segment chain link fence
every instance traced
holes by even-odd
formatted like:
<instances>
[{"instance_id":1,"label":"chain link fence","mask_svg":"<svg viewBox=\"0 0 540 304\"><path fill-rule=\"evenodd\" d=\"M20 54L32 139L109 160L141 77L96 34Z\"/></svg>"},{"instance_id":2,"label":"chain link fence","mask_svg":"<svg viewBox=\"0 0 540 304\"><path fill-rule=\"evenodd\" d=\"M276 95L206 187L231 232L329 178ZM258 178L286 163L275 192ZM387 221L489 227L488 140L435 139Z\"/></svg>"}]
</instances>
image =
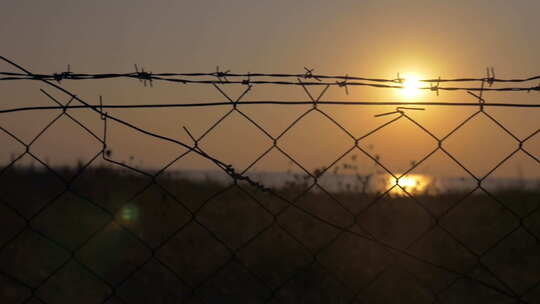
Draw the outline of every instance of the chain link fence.
<instances>
[{"instance_id":1,"label":"chain link fence","mask_svg":"<svg viewBox=\"0 0 540 304\"><path fill-rule=\"evenodd\" d=\"M65 97L59 99L45 89L41 91L51 102L51 106L0 109L1 116L16 112L56 110L60 112L28 141L0 124L0 133L12 141L4 150L23 150L0 168L0 216L2 227L0 238L0 296L2 303L530 303L540 303L540 185L499 189L485 186L487 179L499 168L519 154L540 168L540 156L527 145L539 137L540 127L523 137L515 134L486 110L490 107L523 107L537 112L538 104L497 104L487 102L483 96L484 91L538 91L538 86L493 88L496 83L528 83L539 78L498 80L491 69L484 79L423 79L428 86L419 89L432 91L461 90L474 96L475 103L404 103L323 101L329 87L369 86L393 89L401 89L403 78L387 79L316 75L308 68L304 74L235 74L217 69L214 73L154 74L140 70L126 74L76 74L70 71L47 75L34 74L2 57L22 72L0 72L3 81L39 81ZM154 80L212 86L225 98L225 102L169 105L117 105L91 104L60 85L62 81L132 77L150 86ZM228 106L229 110L198 136L183 127L192 142L184 142L149 131L106 112L107 108L208 107L215 105ZM485 174L477 175L445 146L454 135L477 119L484 119L511 138L515 147ZM288 151L282 139L302 121L314 114L333 125L350 141L349 147L335 159L311 171ZM240 170L206 152L203 144L211 134L234 115L258 129L272 144L244 169ZM405 121L430 139L435 147L400 173L393 172L372 150L362 144L367 138ZM119 124L147 137L178 146L182 152L161 169L149 170L116 159L108 144L108 128L111 123ZM72 168L52 166L33 151L33 145L61 119L66 120L101 145L89 160ZM436 154L442 154L463 171L472 182L470 188L432 193L419 191L420 183L409 176ZM393 115L391 119L357 137L320 106L330 104L363 107L395 104L396 110L378 116ZM476 109L444 136L438 136L410 114L422 105L438 105ZM272 135L244 110L245 106L257 107L256 103L284 107L297 104L309 105L309 109L302 113L278 135ZM273 186L253 176L250 170L270 153L277 153L300 170L293 179ZM171 166L193 155L204 159L228 176L226 181L196 180L172 174ZM306 102L279 101L251 102L242 100L254 85L298 86L310 99ZM376 175L350 173L353 183L336 187L324 182L338 177L338 169L355 171L354 162L359 155L367 159L390 181L380 190L371 190ZM93 112L102 120L102 134L70 114L77 108ZM227 85L246 86L238 97L231 97L221 88ZM442 83L481 83L479 87L442 87ZM314 86L323 87L321 93L315 97L309 89ZM34 166L20 165L27 159L33 160Z\"/></svg>"}]
</instances>

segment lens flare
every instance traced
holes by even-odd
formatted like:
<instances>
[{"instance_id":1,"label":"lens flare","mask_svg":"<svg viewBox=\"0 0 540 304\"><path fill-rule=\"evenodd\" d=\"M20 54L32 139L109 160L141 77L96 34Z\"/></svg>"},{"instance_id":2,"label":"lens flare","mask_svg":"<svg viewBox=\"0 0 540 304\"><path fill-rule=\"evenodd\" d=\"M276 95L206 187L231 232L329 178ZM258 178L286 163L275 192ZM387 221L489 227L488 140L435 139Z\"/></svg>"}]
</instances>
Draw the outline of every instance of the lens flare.
<instances>
[{"instance_id":1,"label":"lens flare","mask_svg":"<svg viewBox=\"0 0 540 304\"><path fill-rule=\"evenodd\" d=\"M136 205L128 204L121 209L120 214L120 218L125 224L130 223L136 221L139 217L139 210L137 206Z\"/></svg>"}]
</instances>

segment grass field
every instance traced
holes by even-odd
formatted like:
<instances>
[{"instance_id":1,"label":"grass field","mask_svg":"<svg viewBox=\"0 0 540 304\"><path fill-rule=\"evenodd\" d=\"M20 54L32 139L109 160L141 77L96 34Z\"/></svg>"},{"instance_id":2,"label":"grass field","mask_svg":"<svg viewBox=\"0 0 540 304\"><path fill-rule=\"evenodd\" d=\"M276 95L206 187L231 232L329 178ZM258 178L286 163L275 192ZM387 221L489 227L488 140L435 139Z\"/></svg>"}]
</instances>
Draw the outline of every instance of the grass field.
<instances>
[{"instance_id":1,"label":"grass field","mask_svg":"<svg viewBox=\"0 0 540 304\"><path fill-rule=\"evenodd\" d=\"M287 183L272 193L265 193L246 184L225 184L210 180L193 181L178 175L161 175L154 180L146 176L106 167L88 168L78 177L74 168L55 168L59 175L29 167L13 167L0 174L0 287L1 303L22 303L33 293L47 303L100 303L114 291L109 303L262 303L269 299L271 303L448 303L516 303L509 295L516 294L527 303L540 303L540 211L540 189L507 189L486 193L479 189L469 194L458 190L434 194L415 194L415 198L364 191L344 190L327 192L300 181Z\"/></svg>"}]
</instances>

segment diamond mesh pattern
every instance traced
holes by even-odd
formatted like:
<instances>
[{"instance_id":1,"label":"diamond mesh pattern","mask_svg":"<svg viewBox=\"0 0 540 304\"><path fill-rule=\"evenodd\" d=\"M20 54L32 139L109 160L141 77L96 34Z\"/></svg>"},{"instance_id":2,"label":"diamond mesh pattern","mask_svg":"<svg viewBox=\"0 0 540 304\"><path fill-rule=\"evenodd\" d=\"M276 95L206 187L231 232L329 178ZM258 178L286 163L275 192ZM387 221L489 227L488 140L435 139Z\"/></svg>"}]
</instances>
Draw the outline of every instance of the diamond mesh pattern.
<instances>
[{"instance_id":1,"label":"diamond mesh pattern","mask_svg":"<svg viewBox=\"0 0 540 304\"><path fill-rule=\"evenodd\" d=\"M229 97L220 86L230 74L217 71L219 82L209 81L226 99L231 109L198 136L188 133L193 142L189 145L139 128L90 105L44 76L34 76L68 96L65 103L42 90L52 102L63 110L27 142L0 124L0 133L14 140L10 150L23 150L0 170L0 219L3 227L0 233L0 302L5 303L327 303L540 303L540 192L517 192L501 195L484 185L487 179L518 152L535 165L540 165L539 157L527 147L540 136L538 129L524 137L518 137L485 110L486 103L480 94L478 110L459 123L446 135L439 137L421 124L404 107L387 114L396 116L358 137L318 106L330 85L328 83L315 99L307 87L323 83L298 83L310 100L312 106L277 135L272 135L242 109L242 100L252 88L250 81L241 82L247 89L236 98ZM107 146L107 121L118 122L142 134L181 145L184 151L158 171L149 171L115 160ZM34 145L51 132L59 119L67 119L96 144L93 156L69 174L49 164L33 151ZM473 172L447 144L480 118L516 144L483 173ZM434 198L416 193L397 182L435 156L444 155L476 183L467 192L442 194L439 199L447 201L435 209ZM239 119L257 131L268 145L239 172L215 158L203 148L208 140L218 140L212 134L230 119ZM303 121L314 117L341 138L340 151L329 161L321 160L320 169L310 171L301 158L288 150L286 142L294 138ZM323 181L340 162L353 155L367 159L380 171L394 178L396 183L375 194L361 190L333 191ZM398 175L366 144L371 136L397 134L403 123L431 141L431 145ZM230 176L228 183L202 185L168 178L170 167L191 155L203 157ZM279 189L259 184L251 175L253 168L271 154L277 154L302 171L296 180ZM69 108L75 103L82 104L102 118L105 132L101 136L71 115ZM152 82L152 73L139 72L130 77ZM38 167L18 165L32 159ZM340 87L349 85L346 79L338 83ZM99 161L107 163L110 167L96 166ZM303 77L319 79L310 72ZM512 200L520 200L521 207L516 207Z\"/></svg>"}]
</instances>

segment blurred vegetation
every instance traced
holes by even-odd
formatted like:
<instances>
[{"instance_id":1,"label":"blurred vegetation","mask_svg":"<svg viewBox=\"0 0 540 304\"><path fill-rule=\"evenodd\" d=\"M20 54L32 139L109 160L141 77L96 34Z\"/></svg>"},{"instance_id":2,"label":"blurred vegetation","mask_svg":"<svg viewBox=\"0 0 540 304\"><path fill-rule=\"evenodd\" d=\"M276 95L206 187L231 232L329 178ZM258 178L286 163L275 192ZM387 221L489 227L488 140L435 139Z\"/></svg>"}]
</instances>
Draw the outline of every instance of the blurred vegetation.
<instances>
[{"instance_id":1,"label":"blurred vegetation","mask_svg":"<svg viewBox=\"0 0 540 304\"><path fill-rule=\"evenodd\" d=\"M312 175L291 173L290 178L271 193L265 193L246 184L223 183L211 179L193 180L179 172L162 174L154 178L131 171L104 166L87 168L78 174L84 166L55 168L57 174L32 166L13 166L0 173L0 303L23 303L31 294L30 286L45 303L99 303L111 293L111 286L116 289L115 296L128 303L261 303L272 296L272 303L349 303L356 295L358 303L432 303L435 299L443 303L511 303L510 299L483 285L479 281L509 293L514 291L530 302L540 302L540 244L540 189L508 188L488 193L478 190L471 194L460 191L428 191L409 197L368 190L378 173L362 173L352 157L351 163L330 169L318 168ZM349 175L354 178L335 182L340 186L328 192L314 184L313 176L318 178L326 174ZM397 250L405 250L415 257L399 254Z\"/></svg>"}]
</instances>

